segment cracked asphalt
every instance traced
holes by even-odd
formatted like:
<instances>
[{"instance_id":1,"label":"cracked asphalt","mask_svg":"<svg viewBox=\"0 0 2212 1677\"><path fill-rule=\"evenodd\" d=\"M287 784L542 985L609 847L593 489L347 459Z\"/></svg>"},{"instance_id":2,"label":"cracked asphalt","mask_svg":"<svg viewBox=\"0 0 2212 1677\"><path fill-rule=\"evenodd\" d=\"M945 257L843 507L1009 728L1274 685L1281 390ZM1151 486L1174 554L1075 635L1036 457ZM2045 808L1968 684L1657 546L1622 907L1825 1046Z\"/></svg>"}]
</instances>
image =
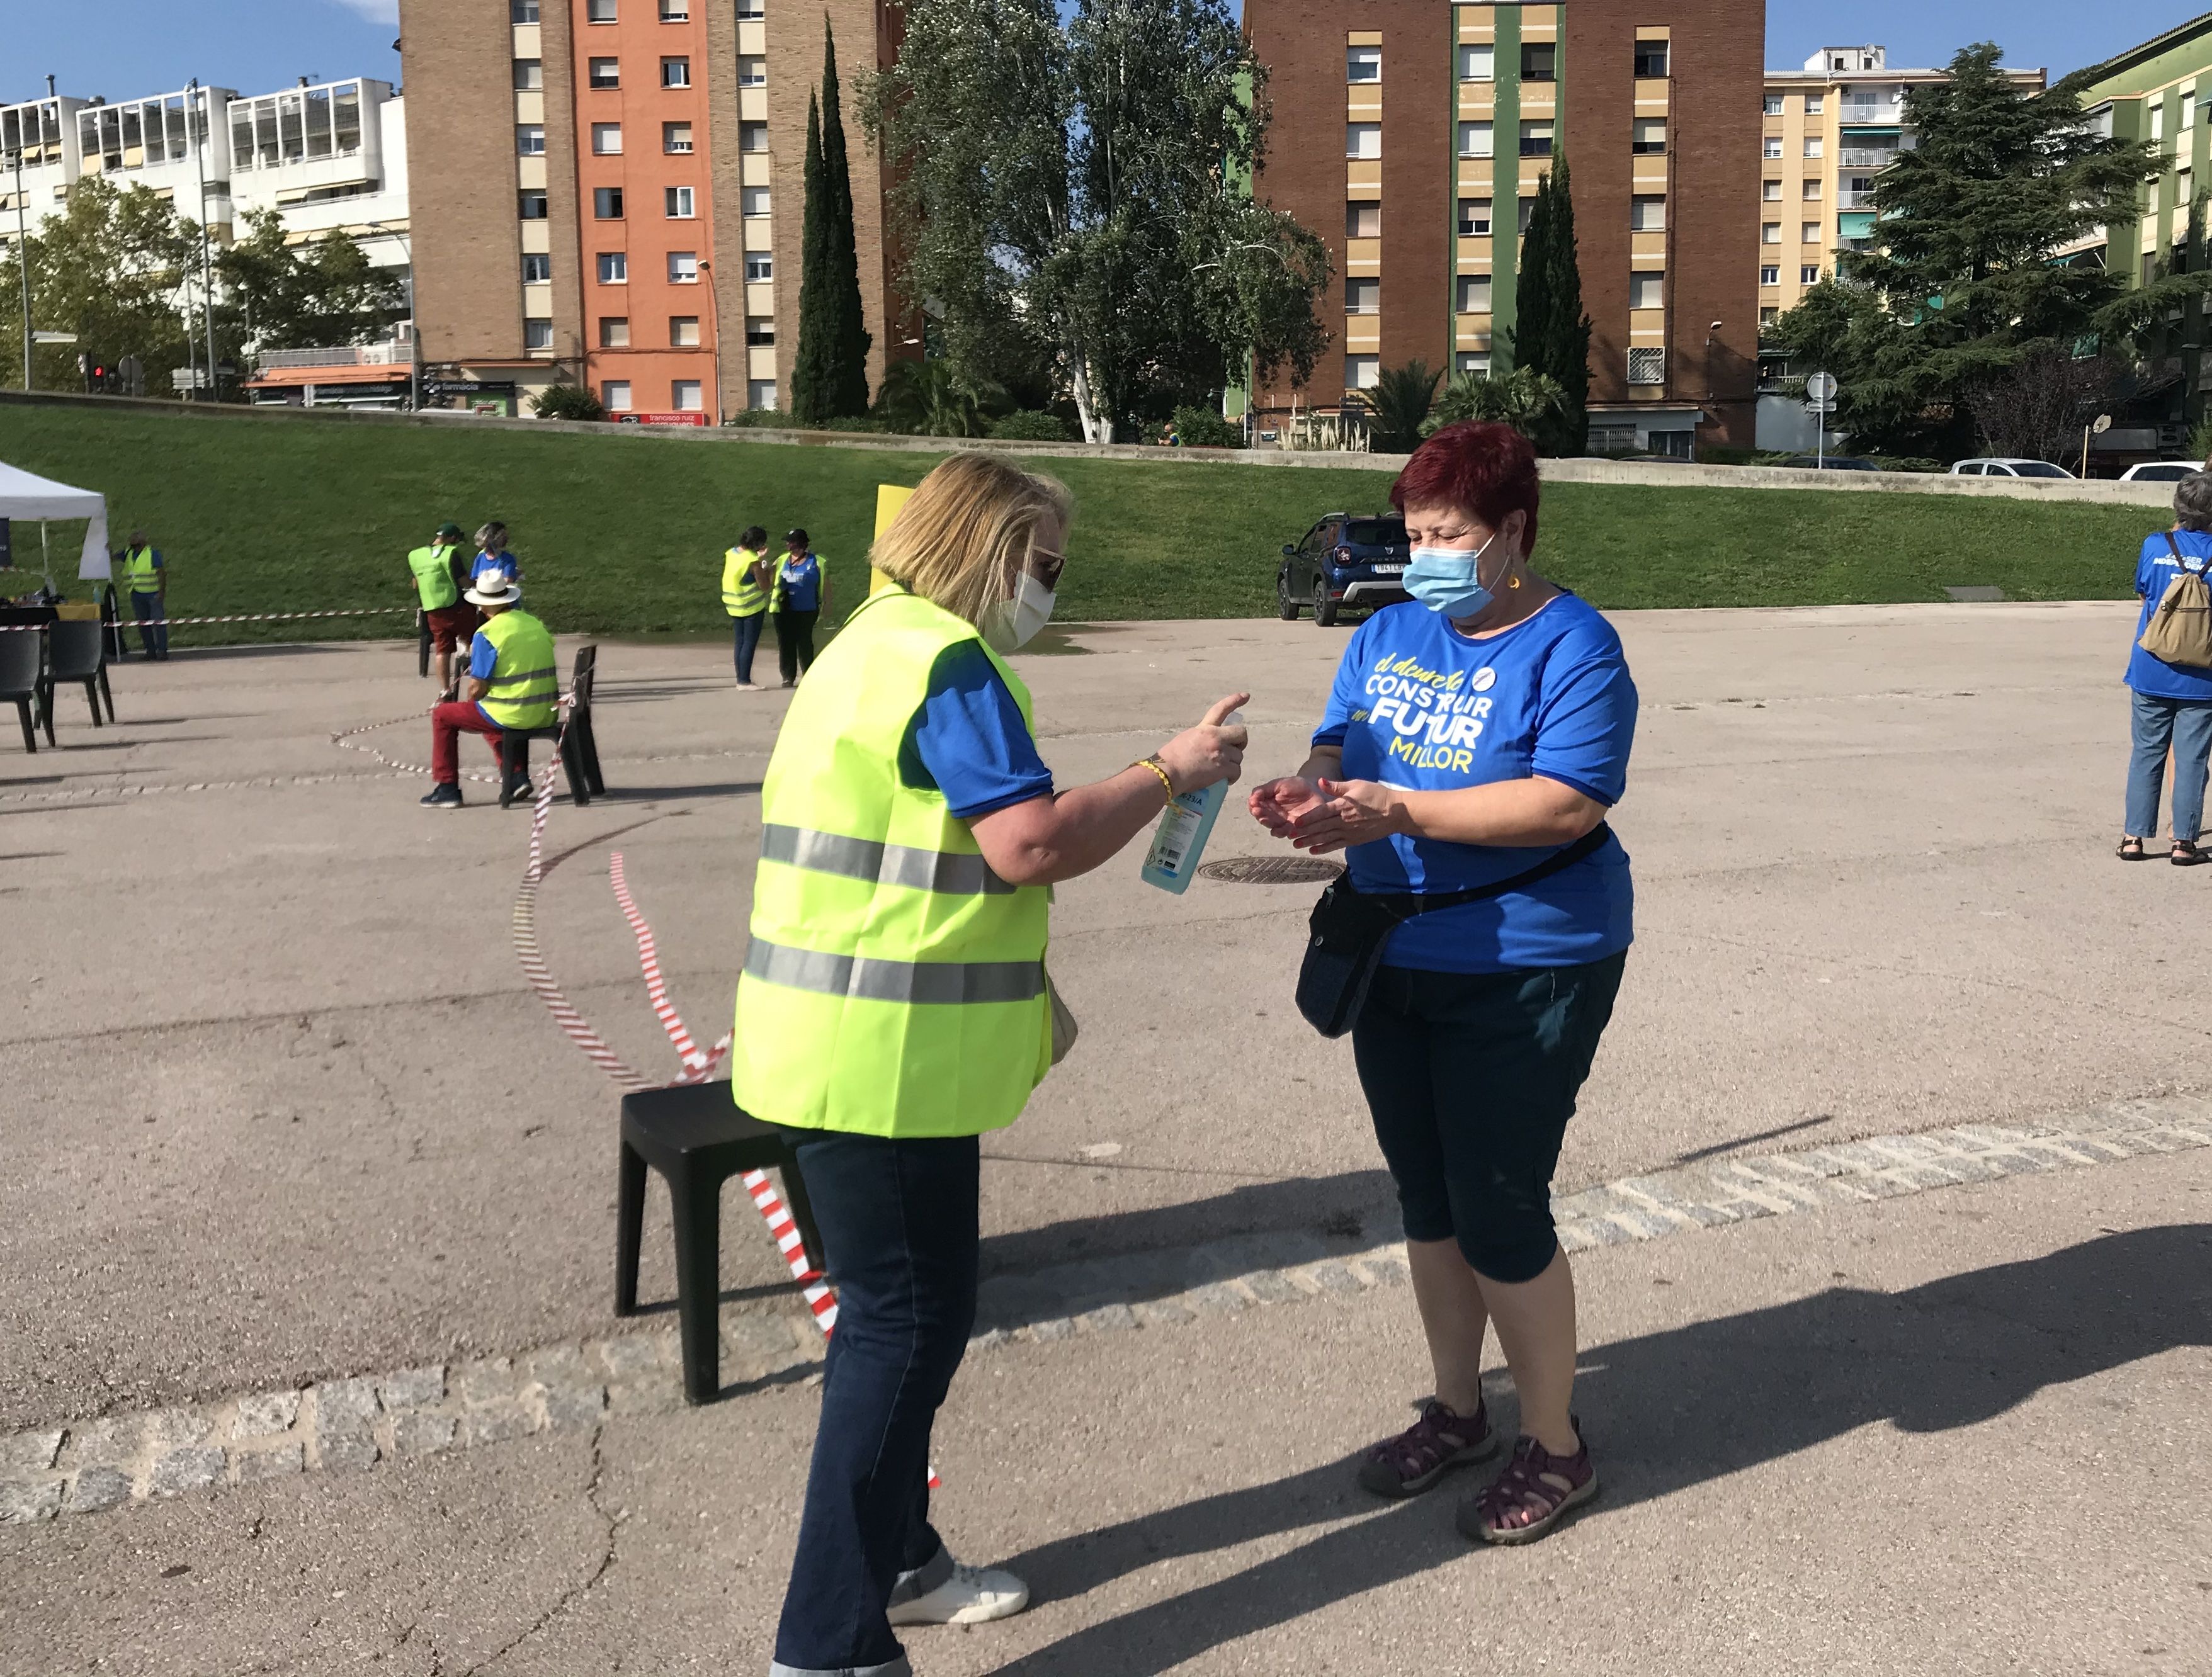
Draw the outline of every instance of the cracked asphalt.
<instances>
[{"instance_id":1,"label":"cracked asphalt","mask_svg":"<svg viewBox=\"0 0 2212 1677\"><path fill-rule=\"evenodd\" d=\"M1401 1417L1424 1378L1404 1292L1265 1308L1207 1327L994 1350L964 1373L940 1449L957 1548L976 1561L1020 1555L1045 1600L1012 1626L916 1636L921 1672L1390 1671L1553 1656L1595 1669L2186 1670L2209 1626L2203 1414L2209 1164L2201 1154L1932 1194L1585 1256L1591 1425L1610 1462L1608 1495L1572 1533L1520 1555L1466 1554L1442 1500L1369 1510L1346 1492L1346 1457ZM516 971L507 930L527 817L418 811L420 787L330 736L428 699L408 647L389 645L192 654L118 671L118 726L96 733L63 702L61 751L0 757L0 890L14 978L0 1009L0 1430L576 1338L609 1325L614 1091L557 1036ZM2160 1000L2203 990L2203 874L2111 860L2125 749L2127 607L2085 604L1622 615L1645 707L1621 829L1639 875L1639 948L1560 1172L1562 1189L1729 1151L2061 1112L2203 1085L2202 1012ZM86 1517L0 1532L0 1670L684 1671L763 1663L810 1426L811 1393L791 1384L684 1414ZM1060 894L1054 961L1085 1036L986 1167L987 1267L994 1274L1262 1230L1388 1228L1389 1194L1342 1050L1305 1032L1287 998L1310 888L1200 884L1180 900L1143 890L1133 853ZM613 798L555 813L540 936L568 993L633 1065L669 1068L604 871L617 847L694 1030L719 1035L741 954L762 771L782 701L730 692L720 646L605 647L599 730ZM1231 688L1251 687L1257 773L1294 764L1342 640L1309 623L1079 626L1027 659L1048 759L1067 781L1111 771ZM772 1249L727 1218L726 1311L781 1303ZM669 1292L665 1205L655 1189L643 1287ZM403 762L422 755L410 725L361 737ZM1259 854L1261 835L1227 819L1214 854Z\"/></svg>"}]
</instances>

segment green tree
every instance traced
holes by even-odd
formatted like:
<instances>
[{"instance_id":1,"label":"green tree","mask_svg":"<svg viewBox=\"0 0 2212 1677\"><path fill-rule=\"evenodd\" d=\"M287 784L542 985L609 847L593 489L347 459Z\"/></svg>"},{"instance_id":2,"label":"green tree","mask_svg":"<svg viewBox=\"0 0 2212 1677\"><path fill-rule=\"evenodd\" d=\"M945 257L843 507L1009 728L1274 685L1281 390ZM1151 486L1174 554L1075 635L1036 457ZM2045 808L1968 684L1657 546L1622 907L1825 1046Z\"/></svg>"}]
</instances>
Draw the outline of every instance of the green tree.
<instances>
[{"instance_id":1,"label":"green tree","mask_svg":"<svg viewBox=\"0 0 2212 1677\"><path fill-rule=\"evenodd\" d=\"M941 358L896 361L887 373L872 412L895 430L912 434L962 437L981 435L987 427L980 399L950 362Z\"/></svg>"},{"instance_id":2,"label":"green tree","mask_svg":"<svg viewBox=\"0 0 2212 1677\"><path fill-rule=\"evenodd\" d=\"M1248 359L1263 378L1286 366L1302 382L1327 341L1314 313L1330 272L1322 241L1249 193L1267 123L1265 71L1222 0L1081 0L1064 21L1052 0L942 0L908 9L898 64L866 83L866 118L890 175L902 292L930 308L933 337L969 388L1016 384L1042 355L1073 397L1087 441L1107 441L1243 377Z\"/></svg>"},{"instance_id":3,"label":"green tree","mask_svg":"<svg viewBox=\"0 0 2212 1677\"><path fill-rule=\"evenodd\" d=\"M1425 361L1417 359L1398 368L1382 369L1374 387L1364 395L1370 416L1371 445L1376 453L1407 453L1417 447L1422 437L1442 371L1430 368Z\"/></svg>"},{"instance_id":4,"label":"green tree","mask_svg":"<svg viewBox=\"0 0 2212 1677\"><path fill-rule=\"evenodd\" d=\"M216 254L214 264L219 284L219 342L258 349L315 348L373 342L404 313L404 289L394 276L373 266L356 242L335 229L304 245L291 242L277 212L260 209L246 212L246 235Z\"/></svg>"},{"instance_id":5,"label":"green tree","mask_svg":"<svg viewBox=\"0 0 2212 1677\"><path fill-rule=\"evenodd\" d=\"M792 412L798 423L816 425L832 418L857 416L867 411L866 362L872 338L865 328L858 272L853 198L834 41L826 16L824 70L818 105L811 95L804 169L805 197L799 336L792 376Z\"/></svg>"},{"instance_id":6,"label":"green tree","mask_svg":"<svg viewBox=\"0 0 2212 1677\"><path fill-rule=\"evenodd\" d=\"M87 176L72 186L66 208L31 231L28 240L33 328L76 333L77 346L37 345L33 353L33 383L45 389L82 388L76 358L81 351L112 365L128 356L140 361L149 392L167 392L167 371L189 364L185 307L198 308L198 225L179 217L169 204L143 186L120 189L100 176ZM0 383L17 386L22 378L18 345L22 330L20 285L11 261L0 291Z\"/></svg>"},{"instance_id":7,"label":"green tree","mask_svg":"<svg viewBox=\"0 0 2212 1677\"><path fill-rule=\"evenodd\" d=\"M1545 453L1581 453L1587 438L1588 358L1591 322L1583 312L1569 162L1562 150L1551 170L1540 176L1517 272L1516 302L1516 323L1510 335L1513 365L1538 374L1558 386L1561 398L1556 409L1540 420L1532 437Z\"/></svg>"},{"instance_id":8,"label":"green tree","mask_svg":"<svg viewBox=\"0 0 2212 1677\"><path fill-rule=\"evenodd\" d=\"M1448 424L1473 421L1506 423L1534 440L1547 427L1555 425L1568 398L1559 381L1525 365L1498 374L1462 374L1454 379L1437 401L1423 434L1429 434Z\"/></svg>"}]
</instances>

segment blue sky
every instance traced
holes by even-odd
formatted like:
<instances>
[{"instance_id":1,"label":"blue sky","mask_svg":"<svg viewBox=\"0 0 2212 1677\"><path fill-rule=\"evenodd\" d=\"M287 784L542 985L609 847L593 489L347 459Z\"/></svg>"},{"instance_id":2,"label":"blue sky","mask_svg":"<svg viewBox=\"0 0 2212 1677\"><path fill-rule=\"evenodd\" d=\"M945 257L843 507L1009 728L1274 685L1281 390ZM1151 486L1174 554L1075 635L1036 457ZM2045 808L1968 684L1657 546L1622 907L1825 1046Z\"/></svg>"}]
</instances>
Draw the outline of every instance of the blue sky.
<instances>
[{"instance_id":1,"label":"blue sky","mask_svg":"<svg viewBox=\"0 0 2212 1677\"><path fill-rule=\"evenodd\" d=\"M247 94L270 92L307 75L326 80L356 74L398 81L397 0L0 0L7 40L0 59L0 103L43 94L45 74L53 72L65 93L122 99L173 90L193 76ZM1893 64L1941 64L1960 46L1975 39L1996 38L2015 65L2040 65L2061 75L2186 21L2193 9L2138 0L1864 0L1847 9L1809 0L1770 0L1766 57L1770 66L1794 67L1821 46L1880 42L1888 46Z\"/></svg>"}]
</instances>

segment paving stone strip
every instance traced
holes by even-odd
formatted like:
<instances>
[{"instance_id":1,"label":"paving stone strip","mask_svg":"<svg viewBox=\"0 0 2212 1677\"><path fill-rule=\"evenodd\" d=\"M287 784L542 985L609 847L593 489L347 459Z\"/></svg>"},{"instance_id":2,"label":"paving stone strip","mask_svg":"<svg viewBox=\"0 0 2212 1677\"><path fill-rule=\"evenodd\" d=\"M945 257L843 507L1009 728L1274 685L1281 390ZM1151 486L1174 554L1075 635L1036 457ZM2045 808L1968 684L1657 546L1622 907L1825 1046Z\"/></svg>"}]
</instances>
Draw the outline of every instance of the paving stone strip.
<instances>
[{"instance_id":1,"label":"paving stone strip","mask_svg":"<svg viewBox=\"0 0 2212 1677\"><path fill-rule=\"evenodd\" d=\"M0 1438L0 1523L30 1522L310 1472L353 1470L545 1432L589 1430L624 1413L673 1412L683 1405L678 1336L671 1328L552 1346L520 1355L417 1367L36 1430ZM2179 1096L2115 1103L2066 1122L1966 1126L1692 1165L1596 1185L1554 1200L1560 1243L1571 1252L1973 1182L2212 1146L2212 1097ZM975 1352L1014 1340L1048 1343L1090 1334L1168 1328L1224 1313L1406 1283L1403 1243L1368 1243L1291 1230L1065 1266L984 1283ZM817 1364L822 1343L806 1313L727 1315L723 1323L723 1380L741 1391Z\"/></svg>"}]
</instances>

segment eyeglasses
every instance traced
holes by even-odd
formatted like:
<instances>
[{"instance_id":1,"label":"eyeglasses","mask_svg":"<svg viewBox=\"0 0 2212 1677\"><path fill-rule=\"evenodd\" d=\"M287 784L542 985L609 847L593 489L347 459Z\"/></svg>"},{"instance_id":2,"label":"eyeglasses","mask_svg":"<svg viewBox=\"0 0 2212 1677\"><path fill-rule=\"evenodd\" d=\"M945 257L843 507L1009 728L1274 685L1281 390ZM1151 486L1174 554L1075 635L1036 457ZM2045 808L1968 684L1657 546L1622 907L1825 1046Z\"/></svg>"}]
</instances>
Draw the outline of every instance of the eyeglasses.
<instances>
[{"instance_id":1,"label":"eyeglasses","mask_svg":"<svg viewBox=\"0 0 2212 1677\"><path fill-rule=\"evenodd\" d=\"M1033 548L1024 568L1049 591L1054 587L1065 568L1065 556L1059 552Z\"/></svg>"}]
</instances>

